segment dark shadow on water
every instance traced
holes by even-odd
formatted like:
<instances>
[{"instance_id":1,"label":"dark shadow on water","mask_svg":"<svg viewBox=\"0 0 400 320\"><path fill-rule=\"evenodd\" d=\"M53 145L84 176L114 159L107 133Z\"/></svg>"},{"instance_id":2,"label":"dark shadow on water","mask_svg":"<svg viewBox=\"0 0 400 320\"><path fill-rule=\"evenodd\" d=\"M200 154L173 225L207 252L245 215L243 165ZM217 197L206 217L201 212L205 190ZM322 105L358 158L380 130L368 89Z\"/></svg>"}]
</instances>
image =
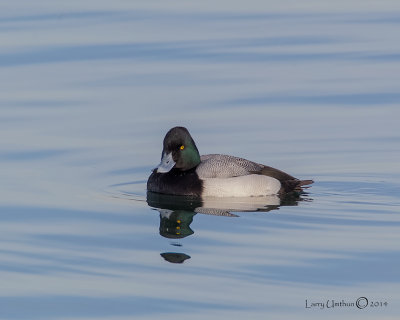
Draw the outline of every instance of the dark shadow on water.
<instances>
[{"instance_id":1,"label":"dark shadow on water","mask_svg":"<svg viewBox=\"0 0 400 320\"><path fill-rule=\"evenodd\" d=\"M196 214L203 214L227 217L239 217L238 212L267 212L277 210L282 206L297 206L299 201L310 200L299 194L290 194L280 198L275 195L263 197L233 198L204 198L181 196L174 196L155 193L151 192L147 192L147 201L148 205L158 211L160 215L160 221L159 232L162 237L169 239L181 239L195 234L190 226ZM192 258L185 253L173 252L160 253L166 261L173 263L182 263L186 260Z\"/></svg>"}]
</instances>

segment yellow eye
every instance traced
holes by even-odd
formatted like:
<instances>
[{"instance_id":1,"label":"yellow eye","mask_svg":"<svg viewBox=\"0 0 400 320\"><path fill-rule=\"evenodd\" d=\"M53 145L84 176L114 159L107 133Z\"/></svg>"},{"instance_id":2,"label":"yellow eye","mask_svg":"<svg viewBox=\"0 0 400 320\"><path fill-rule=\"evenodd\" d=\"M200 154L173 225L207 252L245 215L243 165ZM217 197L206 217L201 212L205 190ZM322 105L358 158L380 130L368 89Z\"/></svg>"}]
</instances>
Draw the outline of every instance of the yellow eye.
<instances>
[{"instance_id":1,"label":"yellow eye","mask_svg":"<svg viewBox=\"0 0 400 320\"><path fill-rule=\"evenodd\" d=\"M185 148L184 145L181 145L180 148L180 150L183 150Z\"/></svg>"}]
</instances>

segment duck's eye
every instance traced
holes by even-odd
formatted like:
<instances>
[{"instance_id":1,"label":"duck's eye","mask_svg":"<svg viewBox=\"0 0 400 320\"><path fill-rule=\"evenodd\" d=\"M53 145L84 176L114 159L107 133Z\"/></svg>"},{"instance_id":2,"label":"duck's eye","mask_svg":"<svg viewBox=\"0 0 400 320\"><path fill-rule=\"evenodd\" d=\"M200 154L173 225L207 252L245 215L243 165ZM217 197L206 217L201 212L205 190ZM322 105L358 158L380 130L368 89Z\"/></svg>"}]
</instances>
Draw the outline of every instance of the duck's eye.
<instances>
[{"instance_id":1,"label":"duck's eye","mask_svg":"<svg viewBox=\"0 0 400 320\"><path fill-rule=\"evenodd\" d=\"M183 150L185 148L184 145L181 145L180 148L180 150Z\"/></svg>"}]
</instances>

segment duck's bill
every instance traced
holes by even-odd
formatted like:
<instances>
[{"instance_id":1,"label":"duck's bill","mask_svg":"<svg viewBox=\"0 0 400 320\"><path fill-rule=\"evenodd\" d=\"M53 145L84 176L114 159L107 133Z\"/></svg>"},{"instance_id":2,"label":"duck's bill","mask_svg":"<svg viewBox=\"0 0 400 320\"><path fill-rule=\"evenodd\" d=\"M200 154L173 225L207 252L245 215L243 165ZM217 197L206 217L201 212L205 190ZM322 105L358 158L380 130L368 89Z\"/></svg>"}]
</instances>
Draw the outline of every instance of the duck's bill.
<instances>
[{"instance_id":1,"label":"duck's bill","mask_svg":"<svg viewBox=\"0 0 400 320\"><path fill-rule=\"evenodd\" d=\"M160 173L164 173L168 172L174 167L175 163L172 156L172 153L167 154L165 153L164 152L160 163L157 168L157 172Z\"/></svg>"}]
</instances>

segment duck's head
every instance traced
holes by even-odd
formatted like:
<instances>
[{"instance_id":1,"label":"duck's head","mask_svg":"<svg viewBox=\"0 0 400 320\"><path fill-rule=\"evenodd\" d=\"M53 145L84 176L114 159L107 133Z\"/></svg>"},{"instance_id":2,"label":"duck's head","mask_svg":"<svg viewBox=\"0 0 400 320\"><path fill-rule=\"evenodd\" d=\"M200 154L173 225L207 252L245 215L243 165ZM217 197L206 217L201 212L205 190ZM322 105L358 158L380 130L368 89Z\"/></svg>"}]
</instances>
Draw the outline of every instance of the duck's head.
<instances>
[{"instance_id":1,"label":"duck's head","mask_svg":"<svg viewBox=\"0 0 400 320\"><path fill-rule=\"evenodd\" d=\"M164 173L169 172L172 168L176 168L185 171L193 168L197 166L200 162L200 156L197 148L194 141L191 136L189 132L186 128L182 127L174 127L168 131L164 139L163 144L163 148L161 162L157 168L157 173Z\"/></svg>"}]
</instances>

